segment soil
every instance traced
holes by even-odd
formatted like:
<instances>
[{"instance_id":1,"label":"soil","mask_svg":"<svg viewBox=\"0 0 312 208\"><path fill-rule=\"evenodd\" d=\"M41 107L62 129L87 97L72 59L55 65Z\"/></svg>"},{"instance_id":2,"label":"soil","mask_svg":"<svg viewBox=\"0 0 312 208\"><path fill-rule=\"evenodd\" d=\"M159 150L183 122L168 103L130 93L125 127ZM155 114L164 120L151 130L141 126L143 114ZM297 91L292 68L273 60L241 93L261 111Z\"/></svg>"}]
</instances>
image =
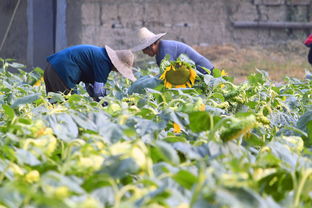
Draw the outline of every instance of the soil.
<instances>
[{"instance_id":1,"label":"soil","mask_svg":"<svg viewBox=\"0 0 312 208\"><path fill-rule=\"evenodd\" d=\"M281 82L287 77L292 77L300 79L304 79L306 70L312 71L312 66L307 62L308 48L304 46L302 42L295 41L284 44L264 47L256 46L243 46L231 45L205 46L193 46L193 48L206 57L219 69L224 69L229 75L234 77L234 81L237 83L244 82L249 74L254 72L258 69L268 72L269 77L272 81Z\"/></svg>"}]
</instances>

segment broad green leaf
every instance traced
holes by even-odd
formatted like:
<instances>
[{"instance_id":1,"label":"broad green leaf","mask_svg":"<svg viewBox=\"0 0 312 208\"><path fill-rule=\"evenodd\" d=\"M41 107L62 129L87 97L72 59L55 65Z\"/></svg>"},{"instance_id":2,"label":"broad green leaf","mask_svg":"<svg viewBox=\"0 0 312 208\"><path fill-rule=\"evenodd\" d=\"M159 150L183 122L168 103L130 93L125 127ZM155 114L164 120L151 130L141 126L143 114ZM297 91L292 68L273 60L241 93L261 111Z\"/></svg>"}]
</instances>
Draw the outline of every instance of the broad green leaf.
<instances>
[{"instance_id":1,"label":"broad green leaf","mask_svg":"<svg viewBox=\"0 0 312 208\"><path fill-rule=\"evenodd\" d=\"M221 189L221 188L216 191L219 206L220 205L224 205L232 207L247 208L264 208L268 207L277 208L281 208L280 206L273 201L262 198L261 197L261 196L250 189L246 188L237 188L233 187L231 188L227 188Z\"/></svg>"},{"instance_id":2,"label":"broad green leaf","mask_svg":"<svg viewBox=\"0 0 312 208\"><path fill-rule=\"evenodd\" d=\"M97 189L93 191L92 190L91 196L92 196L97 199L103 204L107 206L113 206L115 203L115 197L116 193L114 191L112 187L104 187L102 188Z\"/></svg>"},{"instance_id":3,"label":"broad green leaf","mask_svg":"<svg viewBox=\"0 0 312 208\"><path fill-rule=\"evenodd\" d=\"M171 145L165 142L159 141L157 141L155 146L160 154L163 160L165 160L167 162L175 164L178 164L180 161L179 157L177 153Z\"/></svg>"},{"instance_id":4,"label":"broad green leaf","mask_svg":"<svg viewBox=\"0 0 312 208\"><path fill-rule=\"evenodd\" d=\"M135 81L128 90L128 94L130 95L134 93L144 94L146 91L144 90L148 88L153 89L158 86L161 82L158 78L150 76L151 75L148 75L144 76Z\"/></svg>"},{"instance_id":5,"label":"broad green leaf","mask_svg":"<svg viewBox=\"0 0 312 208\"><path fill-rule=\"evenodd\" d=\"M98 172L98 173L103 174L107 174L113 178L121 179L122 178L130 174L132 174L136 173L139 169L139 167L135 161L131 158L121 159L121 158L117 156L112 156L114 157L110 157L105 160L101 168Z\"/></svg>"},{"instance_id":6,"label":"broad green leaf","mask_svg":"<svg viewBox=\"0 0 312 208\"><path fill-rule=\"evenodd\" d=\"M297 127L302 130L307 132L307 126L310 121L312 121L312 111L308 111L304 113L299 119L297 123Z\"/></svg>"},{"instance_id":7,"label":"broad green leaf","mask_svg":"<svg viewBox=\"0 0 312 208\"><path fill-rule=\"evenodd\" d=\"M31 166L36 166L41 164L41 162L37 159L38 158L31 153L31 152L21 149L17 149L16 152L16 156L19 162L25 164L27 164Z\"/></svg>"},{"instance_id":8,"label":"broad green leaf","mask_svg":"<svg viewBox=\"0 0 312 208\"><path fill-rule=\"evenodd\" d=\"M307 130L308 136L310 143L312 143L312 120L308 122L307 125Z\"/></svg>"},{"instance_id":9,"label":"broad green leaf","mask_svg":"<svg viewBox=\"0 0 312 208\"><path fill-rule=\"evenodd\" d=\"M55 188L64 186L68 188L71 191L78 194L82 194L86 192L81 188L82 179L72 176L66 176L54 171L49 171L42 175L41 183L42 181L42 187L45 192L49 193L50 189L50 187L54 187Z\"/></svg>"},{"instance_id":10,"label":"broad green leaf","mask_svg":"<svg viewBox=\"0 0 312 208\"><path fill-rule=\"evenodd\" d=\"M5 104L3 104L2 107L3 108L5 113L8 118L8 120L13 120L14 116L15 118L15 113L13 109L9 106Z\"/></svg>"},{"instance_id":11,"label":"broad green leaf","mask_svg":"<svg viewBox=\"0 0 312 208\"><path fill-rule=\"evenodd\" d=\"M14 108L18 107L19 105L31 103L39 99L41 95L41 93L34 93L36 94L27 95L23 97L17 98L13 103L11 107Z\"/></svg>"},{"instance_id":12,"label":"broad green leaf","mask_svg":"<svg viewBox=\"0 0 312 208\"><path fill-rule=\"evenodd\" d=\"M193 112L191 113L189 113L190 127L191 130L196 133L209 130L210 129L212 124L211 121L213 121L213 119L209 112Z\"/></svg>"},{"instance_id":13,"label":"broad green leaf","mask_svg":"<svg viewBox=\"0 0 312 208\"><path fill-rule=\"evenodd\" d=\"M265 177L261 179L258 183L258 185L263 191L265 193L272 196L276 201L279 201L283 199L287 193L291 191L293 188L293 182L292 177L290 173L285 171L286 170L281 170L277 172L276 172Z\"/></svg>"},{"instance_id":14,"label":"broad green leaf","mask_svg":"<svg viewBox=\"0 0 312 208\"><path fill-rule=\"evenodd\" d=\"M179 136L169 136L162 139L162 140L169 143L182 142L187 142L187 139L185 137Z\"/></svg>"},{"instance_id":15,"label":"broad green leaf","mask_svg":"<svg viewBox=\"0 0 312 208\"><path fill-rule=\"evenodd\" d=\"M89 177L83 182L82 186L87 192L91 192L102 187L107 187L111 185L109 180L110 180L109 176L106 174L95 174Z\"/></svg>"},{"instance_id":16,"label":"broad green leaf","mask_svg":"<svg viewBox=\"0 0 312 208\"><path fill-rule=\"evenodd\" d=\"M25 125L31 125L32 124L32 120L31 119L23 118L18 118L18 122Z\"/></svg>"},{"instance_id":17,"label":"broad green leaf","mask_svg":"<svg viewBox=\"0 0 312 208\"><path fill-rule=\"evenodd\" d=\"M213 77L217 78L221 77L221 71L219 69L215 68L213 70Z\"/></svg>"},{"instance_id":18,"label":"broad green leaf","mask_svg":"<svg viewBox=\"0 0 312 208\"><path fill-rule=\"evenodd\" d=\"M78 134L78 128L76 124L70 115L65 113L62 113L58 114L53 114L48 116L47 119L49 122L51 127L58 138L64 140L65 142L69 142L77 138Z\"/></svg>"},{"instance_id":19,"label":"broad green leaf","mask_svg":"<svg viewBox=\"0 0 312 208\"><path fill-rule=\"evenodd\" d=\"M0 204L3 204L8 207L11 208L21 207L24 199L23 194L18 191L17 187L14 186L14 184L7 184L1 187L0 188Z\"/></svg>"},{"instance_id":20,"label":"broad green leaf","mask_svg":"<svg viewBox=\"0 0 312 208\"><path fill-rule=\"evenodd\" d=\"M185 188L190 190L196 182L197 180L197 176L196 178L193 174L186 170L180 170L179 172L174 175L173 176L172 178L178 183Z\"/></svg>"}]
</instances>

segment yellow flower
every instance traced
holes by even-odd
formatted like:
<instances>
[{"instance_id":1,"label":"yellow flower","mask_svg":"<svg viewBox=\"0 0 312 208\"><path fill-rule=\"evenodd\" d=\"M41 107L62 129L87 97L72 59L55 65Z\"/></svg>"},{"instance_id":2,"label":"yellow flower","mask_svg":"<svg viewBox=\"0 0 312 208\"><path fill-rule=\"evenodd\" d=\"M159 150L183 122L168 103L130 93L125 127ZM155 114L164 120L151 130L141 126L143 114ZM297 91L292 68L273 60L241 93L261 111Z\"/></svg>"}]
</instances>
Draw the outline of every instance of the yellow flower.
<instances>
[{"instance_id":1,"label":"yellow flower","mask_svg":"<svg viewBox=\"0 0 312 208\"><path fill-rule=\"evenodd\" d=\"M64 186L60 186L56 188L55 188L53 196L54 194L55 198L59 199L63 199L68 197L70 193L69 189L67 188L69 187Z\"/></svg>"},{"instance_id":2,"label":"yellow flower","mask_svg":"<svg viewBox=\"0 0 312 208\"><path fill-rule=\"evenodd\" d=\"M34 86L40 86L43 81L44 83L44 80L42 76L41 78L36 81L33 85Z\"/></svg>"},{"instance_id":3,"label":"yellow flower","mask_svg":"<svg viewBox=\"0 0 312 208\"><path fill-rule=\"evenodd\" d=\"M32 170L34 171L30 171L27 175L26 173L25 180L29 183L33 183L39 181L40 177L40 175L38 171L36 170Z\"/></svg>"},{"instance_id":4,"label":"yellow flower","mask_svg":"<svg viewBox=\"0 0 312 208\"><path fill-rule=\"evenodd\" d=\"M223 70L222 69L221 74L222 78L223 76L227 76L229 74Z\"/></svg>"},{"instance_id":5,"label":"yellow flower","mask_svg":"<svg viewBox=\"0 0 312 208\"><path fill-rule=\"evenodd\" d=\"M176 133L181 133L181 128L177 123L173 123L173 132Z\"/></svg>"},{"instance_id":6,"label":"yellow flower","mask_svg":"<svg viewBox=\"0 0 312 208\"><path fill-rule=\"evenodd\" d=\"M196 74L196 70L191 68L190 66L179 61L179 62L172 61L170 65L166 67L164 72L163 73L160 77L161 80L164 80L164 84L166 88L182 88L191 87L194 85L197 73Z\"/></svg>"},{"instance_id":7,"label":"yellow flower","mask_svg":"<svg viewBox=\"0 0 312 208\"><path fill-rule=\"evenodd\" d=\"M104 160L104 157L96 155L92 155L88 157L80 157L78 162L77 165L80 168L87 169L98 170L100 169L102 164Z\"/></svg>"},{"instance_id":8,"label":"yellow flower","mask_svg":"<svg viewBox=\"0 0 312 208\"><path fill-rule=\"evenodd\" d=\"M199 107L199 111L205 111L206 109L206 108L205 104L202 103Z\"/></svg>"},{"instance_id":9,"label":"yellow flower","mask_svg":"<svg viewBox=\"0 0 312 208\"><path fill-rule=\"evenodd\" d=\"M15 175L23 175L24 174L24 170L14 163L10 163L9 168Z\"/></svg>"}]
</instances>

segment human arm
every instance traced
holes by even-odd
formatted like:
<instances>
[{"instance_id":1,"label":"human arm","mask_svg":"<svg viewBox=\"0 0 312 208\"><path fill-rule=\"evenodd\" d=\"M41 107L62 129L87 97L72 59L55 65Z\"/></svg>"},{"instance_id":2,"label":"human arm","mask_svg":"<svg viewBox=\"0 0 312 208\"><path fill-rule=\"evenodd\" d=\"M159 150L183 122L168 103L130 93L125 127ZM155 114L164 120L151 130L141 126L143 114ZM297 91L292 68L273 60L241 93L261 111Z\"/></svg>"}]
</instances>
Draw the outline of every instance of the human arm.
<instances>
[{"instance_id":1,"label":"human arm","mask_svg":"<svg viewBox=\"0 0 312 208\"><path fill-rule=\"evenodd\" d=\"M102 97L107 95L106 90L104 87L104 83L95 82L94 84L88 83L85 84L86 91L88 92L89 96L94 98L95 97Z\"/></svg>"},{"instance_id":2,"label":"human arm","mask_svg":"<svg viewBox=\"0 0 312 208\"><path fill-rule=\"evenodd\" d=\"M104 87L104 83L100 82L94 82L94 83L93 87L94 86L93 90L95 97L103 97L107 95L106 90Z\"/></svg>"}]
</instances>

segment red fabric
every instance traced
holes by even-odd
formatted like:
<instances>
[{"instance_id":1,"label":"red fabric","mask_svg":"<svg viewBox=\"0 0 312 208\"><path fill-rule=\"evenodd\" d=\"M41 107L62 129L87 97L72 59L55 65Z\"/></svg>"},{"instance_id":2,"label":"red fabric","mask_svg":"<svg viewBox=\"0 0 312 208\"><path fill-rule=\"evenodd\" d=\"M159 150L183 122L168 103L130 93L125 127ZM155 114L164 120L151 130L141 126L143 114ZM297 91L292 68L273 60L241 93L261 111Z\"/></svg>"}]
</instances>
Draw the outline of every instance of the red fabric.
<instances>
[{"instance_id":1,"label":"red fabric","mask_svg":"<svg viewBox=\"0 0 312 208\"><path fill-rule=\"evenodd\" d=\"M312 47L312 34L310 34L308 38L305 40L304 44L309 47Z\"/></svg>"}]
</instances>

